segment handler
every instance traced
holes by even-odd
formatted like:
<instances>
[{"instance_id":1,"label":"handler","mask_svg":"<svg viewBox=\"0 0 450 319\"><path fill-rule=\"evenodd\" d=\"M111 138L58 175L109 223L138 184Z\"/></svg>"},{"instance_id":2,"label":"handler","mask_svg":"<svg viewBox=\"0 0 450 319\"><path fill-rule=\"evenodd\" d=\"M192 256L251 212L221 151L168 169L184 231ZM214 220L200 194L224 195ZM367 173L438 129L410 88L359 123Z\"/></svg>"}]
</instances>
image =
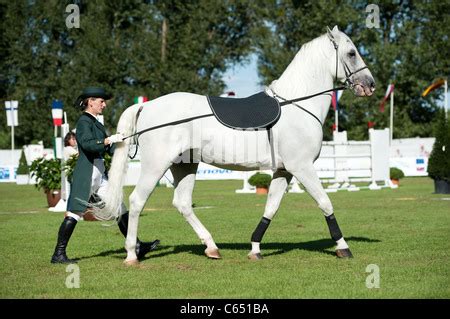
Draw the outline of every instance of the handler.
<instances>
[{"instance_id":1,"label":"handler","mask_svg":"<svg viewBox=\"0 0 450 319\"><path fill-rule=\"evenodd\" d=\"M107 181L103 156L106 153L112 155L115 148L115 143L122 142L123 137L120 133L107 137L104 126L97 120L97 116L101 115L106 106L105 100L111 99L112 95L106 92L103 88L95 87L87 87L77 99L76 103L76 107L83 111L76 125L76 136L78 147L79 155L73 175L73 179L71 191L68 201L67 211L64 219L59 229L57 242L54 253L51 259L51 263L73 263L77 261L69 259L66 254L66 248L69 240L78 221L86 211L89 200L100 200L106 189ZM159 243L159 239L152 242L142 242L137 239L136 252L138 259L142 259L148 252L156 248ZM122 202L122 214L118 220L118 225L122 234L126 237L128 226L128 212Z\"/></svg>"}]
</instances>

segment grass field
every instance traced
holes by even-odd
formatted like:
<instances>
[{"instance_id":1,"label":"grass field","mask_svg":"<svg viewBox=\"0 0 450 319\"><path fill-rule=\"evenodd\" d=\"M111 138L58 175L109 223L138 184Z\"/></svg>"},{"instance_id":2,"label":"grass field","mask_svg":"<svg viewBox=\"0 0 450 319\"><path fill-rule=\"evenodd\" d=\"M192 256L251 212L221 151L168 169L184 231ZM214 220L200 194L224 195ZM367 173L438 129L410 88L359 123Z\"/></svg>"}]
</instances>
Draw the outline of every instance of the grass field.
<instances>
[{"instance_id":1,"label":"grass field","mask_svg":"<svg viewBox=\"0 0 450 319\"><path fill-rule=\"evenodd\" d=\"M450 195L434 195L432 180L427 178L405 178L397 190L383 189L378 191L342 192L330 194L338 221L355 258L348 260L337 259L334 255L334 243L330 238L324 217L308 194L287 194L261 245L264 259L260 261L249 261L246 256L250 248L250 236L263 214L265 196L233 193L242 186L240 181L198 181L194 195L196 214L210 231L221 250L223 260L209 260L203 254L204 248L191 228L171 205L173 189L157 187L140 218L139 237L144 240L161 239L161 247L147 255L138 268L126 267L122 263L125 257L124 240L116 225L111 223L80 221L77 226L68 247L69 258L79 258L80 289L66 288L66 278L73 273L66 271L66 265L52 265L49 261L54 248L58 228L64 214L48 212L44 195L30 185L0 184L0 298L247 298L288 299L311 298L450 298ZM380 278L379 288L366 288L366 277L373 274L365 271L369 264L378 266ZM127 187L125 191L130 194L132 188Z\"/></svg>"}]
</instances>

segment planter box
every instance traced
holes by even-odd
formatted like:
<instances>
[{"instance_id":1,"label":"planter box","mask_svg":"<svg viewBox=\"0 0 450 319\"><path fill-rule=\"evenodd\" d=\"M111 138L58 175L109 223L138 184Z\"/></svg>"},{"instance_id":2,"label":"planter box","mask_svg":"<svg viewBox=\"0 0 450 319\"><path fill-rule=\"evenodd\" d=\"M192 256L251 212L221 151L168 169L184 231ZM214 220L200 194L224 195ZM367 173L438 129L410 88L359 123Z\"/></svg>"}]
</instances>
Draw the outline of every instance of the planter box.
<instances>
[{"instance_id":1,"label":"planter box","mask_svg":"<svg viewBox=\"0 0 450 319\"><path fill-rule=\"evenodd\" d=\"M262 187L256 187L256 194L260 195L264 195L268 194L268 188Z\"/></svg>"},{"instance_id":2,"label":"planter box","mask_svg":"<svg viewBox=\"0 0 450 319\"><path fill-rule=\"evenodd\" d=\"M450 194L450 182L449 182L442 180L434 180L435 189L435 193L438 194Z\"/></svg>"},{"instance_id":3,"label":"planter box","mask_svg":"<svg viewBox=\"0 0 450 319\"><path fill-rule=\"evenodd\" d=\"M16 184L21 185L25 185L29 183L29 175L25 174L23 175L16 175Z\"/></svg>"},{"instance_id":4,"label":"planter box","mask_svg":"<svg viewBox=\"0 0 450 319\"><path fill-rule=\"evenodd\" d=\"M48 190L46 191L48 207L55 207L58 203L61 198L61 191L59 190Z\"/></svg>"},{"instance_id":5,"label":"planter box","mask_svg":"<svg viewBox=\"0 0 450 319\"><path fill-rule=\"evenodd\" d=\"M391 179L392 183L395 185L399 186L400 181L398 180L400 179Z\"/></svg>"}]
</instances>

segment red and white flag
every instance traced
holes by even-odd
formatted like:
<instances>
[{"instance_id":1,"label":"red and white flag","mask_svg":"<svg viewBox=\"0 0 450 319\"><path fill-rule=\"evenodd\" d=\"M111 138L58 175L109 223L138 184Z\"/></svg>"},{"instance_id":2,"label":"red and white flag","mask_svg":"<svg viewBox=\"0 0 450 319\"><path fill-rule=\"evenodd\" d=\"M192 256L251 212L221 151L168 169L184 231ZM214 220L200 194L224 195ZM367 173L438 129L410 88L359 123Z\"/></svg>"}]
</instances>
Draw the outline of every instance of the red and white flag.
<instances>
[{"instance_id":1,"label":"red and white flag","mask_svg":"<svg viewBox=\"0 0 450 319\"><path fill-rule=\"evenodd\" d=\"M386 101L394 90L394 84L389 84L385 95L380 105L380 111L383 112L384 112L384 106Z\"/></svg>"}]
</instances>

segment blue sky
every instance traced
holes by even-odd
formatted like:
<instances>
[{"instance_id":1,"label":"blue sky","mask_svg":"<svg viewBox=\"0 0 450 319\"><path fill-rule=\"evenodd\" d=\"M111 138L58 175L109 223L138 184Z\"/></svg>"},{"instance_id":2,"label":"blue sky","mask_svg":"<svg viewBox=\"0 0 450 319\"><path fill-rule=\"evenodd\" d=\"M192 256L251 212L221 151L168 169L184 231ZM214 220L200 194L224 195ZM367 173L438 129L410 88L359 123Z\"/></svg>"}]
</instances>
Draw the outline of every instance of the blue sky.
<instances>
[{"instance_id":1,"label":"blue sky","mask_svg":"<svg viewBox=\"0 0 450 319\"><path fill-rule=\"evenodd\" d=\"M246 97L259 92L262 91L263 88L258 85L259 80L257 72L257 59L256 55L252 55L241 65L236 65L229 68L227 72L223 75L223 79L226 85L227 85L226 92L231 91L235 93L237 98Z\"/></svg>"}]
</instances>

